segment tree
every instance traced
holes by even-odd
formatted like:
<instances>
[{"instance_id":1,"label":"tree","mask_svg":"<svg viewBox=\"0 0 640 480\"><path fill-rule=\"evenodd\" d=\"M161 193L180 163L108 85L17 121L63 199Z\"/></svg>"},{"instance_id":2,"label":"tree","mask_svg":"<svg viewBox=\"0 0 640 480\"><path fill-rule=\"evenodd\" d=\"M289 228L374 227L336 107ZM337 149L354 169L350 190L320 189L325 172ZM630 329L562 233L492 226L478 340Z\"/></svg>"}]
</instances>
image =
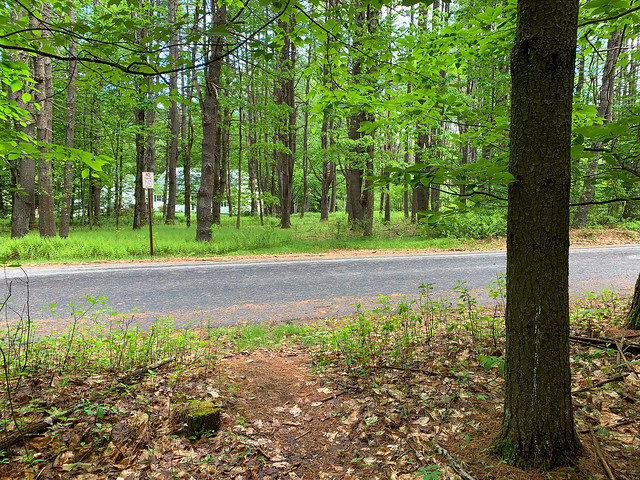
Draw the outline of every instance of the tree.
<instances>
[{"instance_id":1,"label":"tree","mask_svg":"<svg viewBox=\"0 0 640 480\"><path fill-rule=\"evenodd\" d=\"M28 234L30 227L30 219L35 203L35 173L36 167L34 157L28 154L22 154L10 164L12 175L12 181L14 188L11 221L11 238L19 238ZM31 118L31 106L28 101L31 97L30 89L27 82L19 81L20 87L12 91L10 97L19 109L25 112L25 118L14 118L14 127L17 134L21 134L30 139L33 135L35 126ZM11 10L11 19L13 24L19 24L27 14L21 10L16 11ZM21 52L17 52L12 57L12 61L16 64L23 64L26 70L27 55ZM20 144L25 147L27 143L23 138Z\"/></svg>"},{"instance_id":2,"label":"tree","mask_svg":"<svg viewBox=\"0 0 640 480\"><path fill-rule=\"evenodd\" d=\"M54 91L51 58L37 54L34 60L34 79L36 83L36 100L39 106L36 115L36 129L37 139L40 143L42 154L38 160L38 182L39 194L38 198L39 218L39 229L41 237L52 237L56 235L56 228L54 203L52 161L46 154L52 141L53 129L53 97ZM30 25L35 29L41 29L41 23L47 23L51 15L51 6L45 2L42 6L42 20L38 20L35 16L30 16ZM43 43L47 41L49 35L46 29L42 29L41 35Z\"/></svg>"},{"instance_id":3,"label":"tree","mask_svg":"<svg viewBox=\"0 0 640 480\"><path fill-rule=\"evenodd\" d=\"M568 294L570 155L574 68L579 0L519 0L517 7L517 28L511 59L511 121L509 170L514 178L508 192L506 345L505 362L505 402L501 431L494 443L494 449L513 465L548 468L572 463L580 447L573 420L569 358L569 317Z\"/></svg>"},{"instance_id":4,"label":"tree","mask_svg":"<svg viewBox=\"0 0 640 480\"><path fill-rule=\"evenodd\" d=\"M612 32L607 44L605 65L602 75L602 84L599 97L598 116L606 124L610 123L612 119L614 100L614 90L616 74L616 64L622 48L622 41L623 33L620 29ZM594 180L597 175L600 156L597 154L588 160L580 202L581 204L576 210L573 221L574 227L579 228L585 228L587 223L587 219L590 208L590 203L593 199L595 190ZM592 148L595 151L601 150L604 142L600 141L594 144Z\"/></svg>"},{"instance_id":5,"label":"tree","mask_svg":"<svg viewBox=\"0 0 640 480\"><path fill-rule=\"evenodd\" d=\"M283 32L283 45L281 49L278 68L280 77L274 92L275 102L279 108L276 135L278 144L274 153L278 173L279 195L281 219L280 224L282 229L291 228L291 211L293 176L294 171L296 140L295 80L294 75L296 49L289 36L292 30L295 16L291 16L290 24L278 19L278 26Z\"/></svg>"},{"instance_id":6,"label":"tree","mask_svg":"<svg viewBox=\"0 0 640 480\"><path fill-rule=\"evenodd\" d=\"M631 306L627 316L627 324L629 328L633 329L640 330L640 275L639 275L635 285Z\"/></svg>"},{"instance_id":7,"label":"tree","mask_svg":"<svg viewBox=\"0 0 640 480\"><path fill-rule=\"evenodd\" d=\"M168 202L166 206L166 223L173 223L175 219L176 195L176 171L178 159L178 138L180 134L180 120L177 103L175 97L178 93L178 71L173 71L170 75L170 86L171 104L169 110L170 138L169 139L168 158L166 171L168 179L168 192ZM168 4L168 21L173 27L171 38L171 43L169 49L172 60L172 64L175 68L179 56L178 35L175 25L177 20L178 0L170 0Z\"/></svg>"},{"instance_id":8,"label":"tree","mask_svg":"<svg viewBox=\"0 0 640 480\"><path fill-rule=\"evenodd\" d=\"M222 64L223 37L218 36L212 36L210 45L209 62L205 69L205 91L201 101L202 121L202 158L201 183L197 195L197 218L196 241L211 241L211 228L213 224L213 218L212 205L214 194L216 179L219 174L219 162L221 135L221 130L218 125L220 121L220 103L219 94ZM221 6L215 11L212 26L214 28L225 24L227 15L226 6Z\"/></svg>"},{"instance_id":9,"label":"tree","mask_svg":"<svg viewBox=\"0 0 640 480\"><path fill-rule=\"evenodd\" d=\"M70 61L68 67L69 84L67 90L66 110L65 133L65 147L70 148L74 147L76 116L76 106L78 67L77 61ZM60 220L60 226L59 233L61 238L67 238L69 234L72 201L73 197L73 160L67 159L64 164L63 191ZM75 21L75 9L72 3L69 12L69 21L72 26ZM69 47L69 51L72 56L76 55L76 42L71 38Z\"/></svg>"}]
</instances>

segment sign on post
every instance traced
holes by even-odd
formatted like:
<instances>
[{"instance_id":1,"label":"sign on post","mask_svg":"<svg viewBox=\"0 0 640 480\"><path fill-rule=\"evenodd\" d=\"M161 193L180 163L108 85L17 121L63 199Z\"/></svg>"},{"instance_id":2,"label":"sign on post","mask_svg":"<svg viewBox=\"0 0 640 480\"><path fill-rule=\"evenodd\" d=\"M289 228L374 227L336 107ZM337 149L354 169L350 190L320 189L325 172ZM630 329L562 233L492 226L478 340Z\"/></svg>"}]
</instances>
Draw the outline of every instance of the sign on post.
<instances>
[{"instance_id":1,"label":"sign on post","mask_svg":"<svg viewBox=\"0 0 640 480\"><path fill-rule=\"evenodd\" d=\"M153 236L152 232L153 210L153 200L154 178L154 172L142 172L142 183L143 189L148 189L148 198L149 220L149 229L150 251L150 255L153 256L154 255L153 248Z\"/></svg>"},{"instance_id":2,"label":"sign on post","mask_svg":"<svg viewBox=\"0 0 640 480\"><path fill-rule=\"evenodd\" d=\"M154 187L154 173L152 172L142 172L142 181L143 189L153 189Z\"/></svg>"}]
</instances>

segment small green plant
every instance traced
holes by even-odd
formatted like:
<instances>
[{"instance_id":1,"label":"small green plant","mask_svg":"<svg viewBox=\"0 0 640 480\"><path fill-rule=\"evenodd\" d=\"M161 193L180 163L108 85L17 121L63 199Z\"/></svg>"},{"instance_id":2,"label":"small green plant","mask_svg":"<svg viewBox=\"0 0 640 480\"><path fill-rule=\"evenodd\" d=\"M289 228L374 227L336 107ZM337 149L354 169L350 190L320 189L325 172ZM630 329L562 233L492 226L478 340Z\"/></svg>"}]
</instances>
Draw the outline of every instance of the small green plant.
<instances>
[{"instance_id":1,"label":"small green plant","mask_svg":"<svg viewBox=\"0 0 640 480\"><path fill-rule=\"evenodd\" d=\"M485 370L489 371L495 366L497 366L498 373L502 376L504 376L504 371L505 363L503 355L499 357L493 356L486 356L480 355L479 357L480 363Z\"/></svg>"},{"instance_id":2,"label":"small green plant","mask_svg":"<svg viewBox=\"0 0 640 480\"><path fill-rule=\"evenodd\" d=\"M438 465L433 465L423 466L418 468L416 475L416 477L421 477L422 480L436 480L440 479L443 474Z\"/></svg>"}]
</instances>

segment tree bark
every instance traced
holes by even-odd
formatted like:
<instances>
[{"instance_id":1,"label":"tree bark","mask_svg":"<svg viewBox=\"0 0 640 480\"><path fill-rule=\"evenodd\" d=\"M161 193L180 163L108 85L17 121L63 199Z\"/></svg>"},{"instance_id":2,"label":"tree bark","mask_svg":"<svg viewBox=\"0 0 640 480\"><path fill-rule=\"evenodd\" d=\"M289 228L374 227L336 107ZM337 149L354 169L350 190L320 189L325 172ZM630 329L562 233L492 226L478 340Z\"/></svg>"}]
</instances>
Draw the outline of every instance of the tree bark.
<instances>
[{"instance_id":1,"label":"tree bark","mask_svg":"<svg viewBox=\"0 0 640 480\"><path fill-rule=\"evenodd\" d=\"M196 206L197 214L196 241L210 241L212 237L211 228L213 224L213 215L212 210L215 179L218 174L216 167L216 155L219 155L220 131L218 124L220 120L219 90L221 77L223 38L219 36L211 37L210 52L209 57L210 62L205 69L205 92L202 101L202 158L201 181L197 196L197 202ZM212 28L219 26L226 22L226 6L221 6L214 13Z\"/></svg>"},{"instance_id":2,"label":"tree bark","mask_svg":"<svg viewBox=\"0 0 640 480\"><path fill-rule=\"evenodd\" d=\"M177 102L172 98L169 110L169 115L170 133L168 155L165 181L168 185L168 199L165 212L165 222L172 225L175 221L175 216L177 189L176 174L178 159L178 140L180 133L180 119ZM178 36L176 21L178 5L178 0L170 0L168 3L168 21L173 29L170 42L169 53L172 60L172 65L175 69L179 55ZM170 75L169 87L171 96L178 95L178 72L174 71Z\"/></svg>"},{"instance_id":3,"label":"tree bark","mask_svg":"<svg viewBox=\"0 0 640 480\"><path fill-rule=\"evenodd\" d=\"M36 114L36 126L37 140L46 144L52 144L53 112L53 79L51 58L39 55L34 58L34 79L36 83L36 101L40 107ZM55 212L53 189L53 180L52 161L45 155L41 155L38 161L38 191L39 229L41 237L54 237L56 233ZM47 2L42 5L42 21L47 22L50 17L50 6ZM40 28L40 21L31 16L30 23L34 28ZM49 36L48 30L42 29L41 34L44 43ZM39 147L44 154L47 150L48 146Z\"/></svg>"},{"instance_id":4,"label":"tree bark","mask_svg":"<svg viewBox=\"0 0 640 480\"><path fill-rule=\"evenodd\" d=\"M78 76L77 62L74 60L68 63L68 71L69 81L67 89L65 130L65 147L70 148L74 147L76 115L77 74ZM69 234L71 215L71 208L73 197L73 161L69 159L65 161L63 179L63 189L59 231L60 237L67 238ZM69 52L70 56L75 57L77 48L75 40L70 37ZM69 13L69 22L71 26L75 23L75 9L72 3Z\"/></svg>"},{"instance_id":5,"label":"tree bark","mask_svg":"<svg viewBox=\"0 0 640 480\"><path fill-rule=\"evenodd\" d=\"M144 139L145 117L145 110L141 105L134 109L136 129L135 139L136 153L136 175L134 191L134 206L133 229L140 229L146 222L148 217L146 207L145 191L142 187L142 174L147 168L145 161L145 144Z\"/></svg>"},{"instance_id":6,"label":"tree bark","mask_svg":"<svg viewBox=\"0 0 640 480\"><path fill-rule=\"evenodd\" d=\"M626 318L627 326L632 329L640 330L640 275L639 275L635 285L631 306Z\"/></svg>"},{"instance_id":7,"label":"tree bark","mask_svg":"<svg viewBox=\"0 0 640 480\"><path fill-rule=\"evenodd\" d=\"M580 444L574 427L571 394L571 375L569 361L569 307L568 303L570 155L573 85L579 0L519 0L517 8L516 36L511 56L511 118L509 170L516 180L509 185L507 250L507 285L505 383L505 404L500 436L494 441L494 449L510 463L518 466L544 469L574 463Z\"/></svg>"},{"instance_id":8,"label":"tree bark","mask_svg":"<svg viewBox=\"0 0 640 480\"><path fill-rule=\"evenodd\" d=\"M35 199L35 179L36 165L35 158L23 155L17 160L10 162L15 190L12 195L11 238L21 238L29 233L31 213L34 207ZM22 88L14 92L10 89L9 98L16 102L16 106L31 113L33 105L24 103L23 94L30 93L30 89L25 81ZM32 138L34 134L34 125L31 114L22 124L18 121L13 122L16 133L22 133ZM11 61L28 63L28 55L21 53L12 54ZM11 20L16 22L25 14L22 10L11 10Z\"/></svg>"},{"instance_id":9,"label":"tree bark","mask_svg":"<svg viewBox=\"0 0 640 480\"><path fill-rule=\"evenodd\" d=\"M276 164L278 172L278 183L279 187L278 194L280 202L280 225L282 229L291 228L291 212L293 175L295 160L294 156L296 136L295 129L296 123L294 71L295 63L295 47L288 35L292 28L294 20L292 15L290 24L278 19L278 25L284 32L283 45L280 53L278 85L275 90L275 104L280 106L279 117L277 121L276 138L278 145L275 152Z\"/></svg>"}]
</instances>

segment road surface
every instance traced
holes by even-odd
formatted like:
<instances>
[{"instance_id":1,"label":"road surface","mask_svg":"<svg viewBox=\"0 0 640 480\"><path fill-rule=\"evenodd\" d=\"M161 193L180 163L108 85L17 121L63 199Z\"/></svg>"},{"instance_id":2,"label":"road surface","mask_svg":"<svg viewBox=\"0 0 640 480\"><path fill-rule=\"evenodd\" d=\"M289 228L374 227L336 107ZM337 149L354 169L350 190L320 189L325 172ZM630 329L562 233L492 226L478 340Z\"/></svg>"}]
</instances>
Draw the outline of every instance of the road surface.
<instances>
[{"instance_id":1,"label":"road surface","mask_svg":"<svg viewBox=\"0 0 640 480\"><path fill-rule=\"evenodd\" d=\"M356 303L372 308L381 293L396 301L403 296L416 298L419 284L435 283L434 292L435 297L456 301L452 287L463 280L476 298L487 302L486 286L505 270L505 251L487 252L389 255L345 257L317 257L290 259L125 263L58 266L29 266L22 269L5 268L6 285L0 293L0 299L4 297L10 284L12 293L8 307L10 320L25 312L26 280L28 276L30 316L46 329L59 330L66 326L70 317L68 303L83 304L83 295L96 297L105 295L107 306L119 313L133 315L136 321L148 325L156 319L172 318L178 326L203 321L216 325L227 325L241 322L284 321L300 319L332 317L354 313ZM631 291L640 270L640 246L572 248L570 259L570 288L572 296L585 292L612 289L625 294ZM56 315L52 315L49 305L56 302Z\"/></svg>"}]
</instances>

